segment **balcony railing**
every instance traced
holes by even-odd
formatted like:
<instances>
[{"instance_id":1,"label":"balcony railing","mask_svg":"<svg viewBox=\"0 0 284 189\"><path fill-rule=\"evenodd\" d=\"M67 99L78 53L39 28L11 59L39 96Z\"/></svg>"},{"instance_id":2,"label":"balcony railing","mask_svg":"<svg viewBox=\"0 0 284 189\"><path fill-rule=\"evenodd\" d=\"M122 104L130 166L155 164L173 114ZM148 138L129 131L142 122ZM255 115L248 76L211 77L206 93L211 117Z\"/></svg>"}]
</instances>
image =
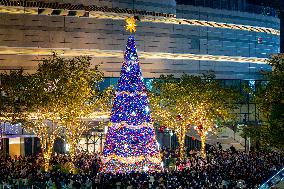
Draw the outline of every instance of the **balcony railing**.
<instances>
[{"instance_id":1,"label":"balcony railing","mask_svg":"<svg viewBox=\"0 0 284 189\"><path fill-rule=\"evenodd\" d=\"M268 189L282 181L284 181L284 168L281 169L281 170L274 175L268 180L259 187L259 189Z\"/></svg>"}]
</instances>

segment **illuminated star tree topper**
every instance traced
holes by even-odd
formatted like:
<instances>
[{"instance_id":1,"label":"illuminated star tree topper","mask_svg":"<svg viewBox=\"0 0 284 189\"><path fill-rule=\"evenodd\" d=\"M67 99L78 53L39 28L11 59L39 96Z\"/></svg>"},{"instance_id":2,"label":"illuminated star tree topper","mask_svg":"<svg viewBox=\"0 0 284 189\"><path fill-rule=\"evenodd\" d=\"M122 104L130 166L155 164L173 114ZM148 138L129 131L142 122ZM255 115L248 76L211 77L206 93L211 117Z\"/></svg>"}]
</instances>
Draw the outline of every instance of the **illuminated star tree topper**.
<instances>
[{"instance_id":1,"label":"illuminated star tree topper","mask_svg":"<svg viewBox=\"0 0 284 189\"><path fill-rule=\"evenodd\" d=\"M126 31L128 30L131 32L129 33L136 32L136 26L137 26L135 22L136 22L135 18L134 17L130 17L126 19L126 27L125 25Z\"/></svg>"}]
</instances>

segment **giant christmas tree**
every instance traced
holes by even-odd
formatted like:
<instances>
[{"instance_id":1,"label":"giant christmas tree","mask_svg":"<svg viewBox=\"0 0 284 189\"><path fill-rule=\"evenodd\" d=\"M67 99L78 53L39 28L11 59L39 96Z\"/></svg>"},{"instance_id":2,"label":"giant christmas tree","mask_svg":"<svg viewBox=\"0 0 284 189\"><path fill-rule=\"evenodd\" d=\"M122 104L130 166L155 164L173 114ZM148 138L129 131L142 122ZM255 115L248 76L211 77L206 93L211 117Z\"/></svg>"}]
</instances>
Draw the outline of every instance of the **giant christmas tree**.
<instances>
[{"instance_id":1,"label":"giant christmas tree","mask_svg":"<svg viewBox=\"0 0 284 189\"><path fill-rule=\"evenodd\" d=\"M102 172L108 172L115 173L119 172L124 173L135 171L141 172L142 171L159 171L162 169L161 164L161 159L155 134L155 131L151 120L149 104L147 97L147 92L143 80L140 68L135 42L134 36L130 35L128 39L120 76L116 92L114 103L111 114L111 126L109 127L103 152L103 161ZM129 18L127 28L132 25L135 32L135 22L131 23L130 21L135 19Z\"/></svg>"}]
</instances>

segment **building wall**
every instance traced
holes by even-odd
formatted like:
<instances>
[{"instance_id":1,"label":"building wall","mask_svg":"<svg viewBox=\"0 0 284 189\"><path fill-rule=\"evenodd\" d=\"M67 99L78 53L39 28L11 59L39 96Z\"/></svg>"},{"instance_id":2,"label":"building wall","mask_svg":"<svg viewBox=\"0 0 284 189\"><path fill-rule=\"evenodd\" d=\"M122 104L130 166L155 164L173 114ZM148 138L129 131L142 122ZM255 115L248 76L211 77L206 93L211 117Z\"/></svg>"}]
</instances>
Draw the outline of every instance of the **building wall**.
<instances>
[{"instance_id":1,"label":"building wall","mask_svg":"<svg viewBox=\"0 0 284 189\"><path fill-rule=\"evenodd\" d=\"M142 22L137 22L136 43L144 78L158 77L162 74L173 74L179 77L182 73L195 74L200 74L210 70L215 71L217 78L228 79L255 79L260 77L259 71L271 69L268 65L256 61L244 62L233 60L224 61L221 56L226 56L225 58L235 57L250 58L248 57L266 58L275 53L279 53L280 40L279 35L261 31L250 31L234 28L203 26L199 24L184 24L188 21L196 20L230 24L270 28L279 31L280 23L278 18L234 11L197 7L186 5L174 5L172 1L162 4L157 1L136 1L136 9L176 13L176 18L172 18L177 22L164 23L171 19L166 17L164 22L143 21L143 19L158 18L160 17L141 16ZM64 51L64 56L71 56L88 54L92 53L94 49L99 51L99 54L95 54L92 60L93 64L103 63L103 69L106 77L118 77L123 59L123 52L129 33L124 30L125 23L123 19L111 18L81 17L75 16L51 15L27 14L27 8L26 12L10 14L2 10L0 14L0 69L18 69L22 66L26 71L33 72L42 58L49 56L54 49L60 53ZM93 1L94 5L124 8L132 8L132 1L124 1ZM195 58L175 58L175 54L192 56ZM199 55L213 56L211 60L198 58ZM151 54L158 54L156 58L143 56L145 52ZM105 16L109 16L113 14L108 12L99 13ZM168 53L170 57L161 55L158 53ZM111 55L103 55L106 49ZM115 13L117 17L124 14ZM216 56L218 60L212 61ZM87 0L85 4L91 4ZM181 24L176 24L181 20ZM129 14L125 16L133 16Z\"/></svg>"}]
</instances>

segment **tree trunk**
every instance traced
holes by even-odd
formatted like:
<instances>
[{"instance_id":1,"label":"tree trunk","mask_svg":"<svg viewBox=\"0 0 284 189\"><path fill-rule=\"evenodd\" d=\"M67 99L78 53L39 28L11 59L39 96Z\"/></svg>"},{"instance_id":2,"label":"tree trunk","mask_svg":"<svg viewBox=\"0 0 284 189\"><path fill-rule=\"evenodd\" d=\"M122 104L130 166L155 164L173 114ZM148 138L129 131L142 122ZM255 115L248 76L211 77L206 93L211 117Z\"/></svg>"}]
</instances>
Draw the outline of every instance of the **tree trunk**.
<instances>
[{"instance_id":1,"label":"tree trunk","mask_svg":"<svg viewBox=\"0 0 284 189\"><path fill-rule=\"evenodd\" d=\"M77 140L72 137L67 140L69 145L70 145L69 153L71 158L71 161L74 162L76 153L77 145L77 141L76 143Z\"/></svg>"},{"instance_id":2,"label":"tree trunk","mask_svg":"<svg viewBox=\"0 0 284 189\"><path fill-rule=\"evenodd\" d=\"M184 147L185 149L185 143L186 131L185 131L186 129L182 126L181 125L180 133L178 133L178 139L180 150L179 148L180 158L183 159L185 158L185 152Z\"/></svg>"},{"instance_id":3,"label":"tree trunk","mask_svg":"<svg viewBox=\"0 0 284 189\"><path fill-rule=\"evenodd\" d=\"M69 169L71 169L68 171L75 173L75 160L77 145L78 143L75 136L73 135L71 136L67 136L67 142L69 145L69 153L71 160L69 163L69 167L70 165Z\"/></svg>"},{"instance_id":4,"label":"tree trunk","mask_svg":"<svg viewBox=\"0 0 284 189\"><path fill-rule=\"evenodd\" d=\"M49 169L50 163L50 159L52 155L53 149L54 144L56 137L54 129L56 128L56 124L53 119L51 130L47 129L48 125L45 125L45 124L41 122L40 124L43 124L44 127L41 127L38 137L40 140L40 145L41 147L44 160L44 170L47 172Z\"/></svg>"},{"instance_id":5,"label":"tree trunk","mask_svg":"<svg viewBox=\"0 0 284 189\"><path fill-rule=\"evenodd\" d=\"M55 140L51 137L49 141L47 139L44 141L40 142L41 144L41 148L43 152L41 153L43 153L44 163L44 170L47 172L49 169L50 164L50 160L52 153L54 142Z\"/></svg>"},{"instance_id":6,"label":"tree trunk","mask_svg":"<svg viewBox=\"0 0 284 189\"><path fill-rule=\"evenodd\" d=\"M80 124L80 121L72 121L74 122L67 123L65 127L66 129L66 136L67 142L70 146L69 152L72 162L74 162L76 154L77 146L80 140L80 138L82 135L82 134L86 129L83 124Z\"/></svg>"},{"instance_id":7,"label":"tree trunk","mask_svg":"<svg viewBox=\"0 0 284 189\"><path fill-rule=\"evenodd\" d=\"M207 135L203 134L200 136L201 140L201 155L204 159L206 156L206 136Z\"/></svg>"}]
</instances>

